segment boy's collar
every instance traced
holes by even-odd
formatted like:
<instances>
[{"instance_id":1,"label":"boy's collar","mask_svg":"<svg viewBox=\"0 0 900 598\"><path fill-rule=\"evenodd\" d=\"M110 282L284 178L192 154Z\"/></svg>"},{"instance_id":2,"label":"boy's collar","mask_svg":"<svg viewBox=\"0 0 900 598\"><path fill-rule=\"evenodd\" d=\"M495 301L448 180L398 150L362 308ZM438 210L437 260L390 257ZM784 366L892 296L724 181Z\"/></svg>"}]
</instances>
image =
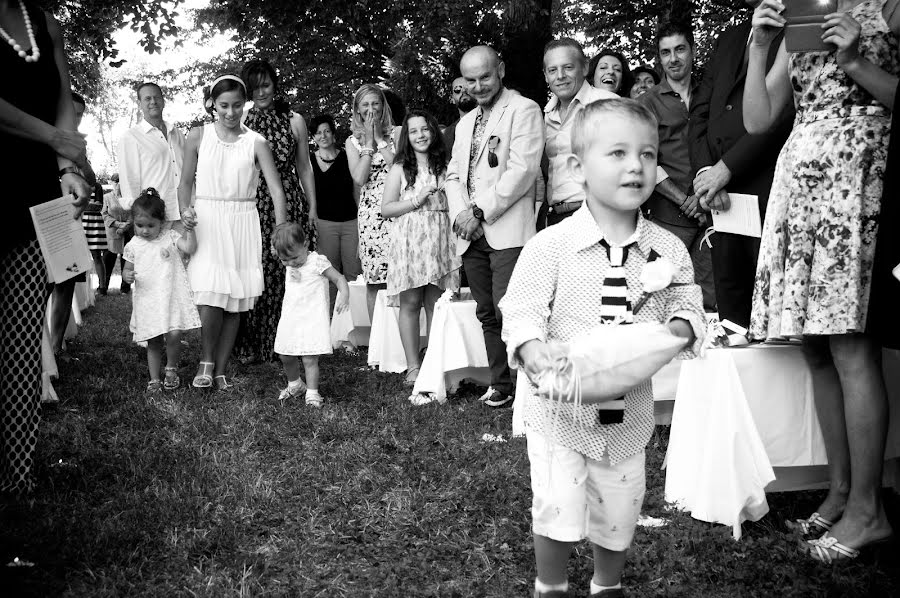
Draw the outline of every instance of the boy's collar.
<instances>
[{"instance_id":1,"label":"boy's collar","mask_svg":"<svg viewBox=\"0 0 900 598\"><path fill-rule=\"evenodd\" d=\"M599 243L601 239L606 238L602 230L595 220L585 201L582 206L569 218L573 223L575 229L573 237L576 241L576 249L581 250L591 247ZM649 232L649 225L639 208L637 214L637 222L635 231L624 244L610 243L612 245L622 246L631 244L636 242L642 254L648 256L652 248Z\"/></svg>"}]
</instances>

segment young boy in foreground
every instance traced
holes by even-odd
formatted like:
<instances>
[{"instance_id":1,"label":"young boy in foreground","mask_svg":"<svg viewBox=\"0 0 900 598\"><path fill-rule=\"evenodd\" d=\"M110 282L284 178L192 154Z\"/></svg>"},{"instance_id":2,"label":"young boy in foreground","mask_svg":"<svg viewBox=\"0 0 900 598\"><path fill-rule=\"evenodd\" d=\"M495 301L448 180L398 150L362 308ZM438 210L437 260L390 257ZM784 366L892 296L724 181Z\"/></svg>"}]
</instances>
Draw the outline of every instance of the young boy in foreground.
<instances>
[{"instance_id":1,"label":"young boy in foreground","mask_svg":"<svg viewBox=\"0 0 900 598\"><path fill-rule=\"evenodd\" d=\"M621 423L603 424L598 404L580 404L578 420L592 425L576 424L573 403L562 404L558 418L546 417L550 402L536 394L535 379L549 368L557 350L550 342L563 343L608 321L611 303L626 322L642 293L641 272L648 261L665 257L676 267L672 286L653 293L633 321L665 323L673 334L685 339L681 357L690 357L699 349L706 326L701 296L685 246L676 236L645 220L638 209L651 194L655 184L658 137L656 119L645 107L630 99L610 99L589 104L577 117L572 134L573 156L569 158L569 175L585 186L587 201L572 217L539 233L524 247L500 307L503 317L502 337L508 348L510 365L519 368L519 384L528 389L524 407L533 496L532 513L536 563L535 598L568 596L566 566L573 544L587 537L593 545L594 567L590 596L623 597L620 579L645 493L645 448L654 428L653 397L649 379L627 394ZM612 288L611 275L621 275L627 284L627 302L604 300L603 290Z\"/></svg>"}]
</instances>

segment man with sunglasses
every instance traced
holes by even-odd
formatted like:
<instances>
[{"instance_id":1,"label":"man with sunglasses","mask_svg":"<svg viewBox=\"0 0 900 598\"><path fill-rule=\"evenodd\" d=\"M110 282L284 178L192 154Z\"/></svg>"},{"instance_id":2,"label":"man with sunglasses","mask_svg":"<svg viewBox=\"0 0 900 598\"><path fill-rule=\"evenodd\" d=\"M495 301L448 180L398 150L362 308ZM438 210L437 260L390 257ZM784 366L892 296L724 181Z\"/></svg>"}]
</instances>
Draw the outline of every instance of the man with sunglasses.
<instances>
[{"instance_id":1,"label":"man with sunglasses","mask_svg":"<svg viewBox=\"0 0 900 598\"><path fill-rule=\"evenodd\" d=\"M544 142L544 130L541 110L535 102L506 89L503 84L505 67L494 49L486 46L475 46L462 56L460 69L468 93L479 105L458 121L445 187L448 198L450 217L457 240L457 253L462 256L463 265L477 306L476 313L482 327L491 374L491 385L481 399L490 407L502 407L511 403L514 395L514 384L507 361L507 349L501 338L501 315L497 305L504 295L514 267L523 246L535 234L534 213L535 181L540 171L540 163Z\"/></svg>"},{"instance_id":2,"label":"man with sunglasses","mask_svg":"<svg viewBox=\"0 0 900 598\"><path fill-rule=\"evenodd\" d=\"M477 107L477 103L469 94L463 77L458 77L453 80L451 89L452 93L451 103L458 109L458 118L444 129L443 134L446 148L451 152L454 144L456 133L456 127L461 118ZM448 154L448 161L450 157Z\"/></svg>"}]
</instances>

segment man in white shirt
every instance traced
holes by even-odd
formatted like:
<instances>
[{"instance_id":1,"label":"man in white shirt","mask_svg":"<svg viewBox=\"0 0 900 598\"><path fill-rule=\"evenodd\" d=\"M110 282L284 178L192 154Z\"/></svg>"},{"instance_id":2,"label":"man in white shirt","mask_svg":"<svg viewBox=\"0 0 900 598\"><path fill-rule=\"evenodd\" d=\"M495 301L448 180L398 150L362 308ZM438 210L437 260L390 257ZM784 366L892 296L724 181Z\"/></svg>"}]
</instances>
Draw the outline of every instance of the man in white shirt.
<instances>
[{"instance_id":1,"label":"man in white shirt","mask_svg":"<svg viewBox=\"0 0 900 598\"><path fill-rule=\"evenodd\" d=\"M514 384L507 362L505 345L501 339L501 315L497 305L504 294L518 256L526 242L535 234L534 215L535 180L540 171L541 152L544 145L544 134L540 108L531 100L509 91L503 85L505 66L495 51L487 46L478 46L468 50L461 60L460 69L469 93L479 105L459 120L445 185L451 221L457 236L457 252L462 258L469 285L477 305L476 314L482 326L491 374L491 386L482 398L487 406L500 407L510 404L514 395Z\"/></svg>"},{"instance_id":2,"label":"man in white shirt","mask_svg":"<svg viewBox=\"0 0 900 598\"><path fill-rule=\"evenodd\" d=\"M588 104L597 100L619 98L615 93L591 86L586 80L588 61L581 45L576 40L565 37L550 42L545 46L543 58L545 79L553 95L544 109L544 119L546 135L545 153L548 159L548 177L547 200L549 207L546 220L547 227L560 222L572 214L581 206L585 196L583 186L573 180L567 167L567 161L572 152L571 139L572 127L578 113Z\"/></svg>"},{"instance_id":3,"label":"man in white shirt","mask_svg":"<svg viewBox=\"0 0 900 598\"><path fill-rule=\"evenodd\" d=\"M180 221L180 213L177 194L181 173L185 139L182 133L163 119L165 103L161 89L156 83L144 82L137 89L137 97L143 120L127 131L120 140L117 147L121 194L120 202L123 208L129 209L142 190L151 187L156 188L166 205L166 220L170 223Z\"/></svg>"}]
</instances>

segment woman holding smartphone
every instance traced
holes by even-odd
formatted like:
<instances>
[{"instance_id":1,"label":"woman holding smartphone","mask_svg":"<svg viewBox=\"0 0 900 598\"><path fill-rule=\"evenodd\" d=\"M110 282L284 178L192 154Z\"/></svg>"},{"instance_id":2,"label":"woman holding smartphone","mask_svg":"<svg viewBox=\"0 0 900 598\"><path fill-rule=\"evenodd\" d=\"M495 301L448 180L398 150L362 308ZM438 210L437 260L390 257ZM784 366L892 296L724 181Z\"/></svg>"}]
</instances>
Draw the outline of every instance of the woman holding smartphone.
<instances>
[{"instance_id":1,"label":"woman holding smartphone","mask_svg":"<svg viewBox=\"0 0 900 598\"><path fill-rule=\"evenodd\" d=\"M881 501L880 492L888 419L888 406L881 368L881 346L866 332L875 248L893 106L900 72L900 52L897 41L900 30L900 0L839 0L837 11L824 16L821 39L834 48L829 51L787 53L783 44L767 77L766 56L773 37L785 25L784 5L777 0L764 0L755 8L743 112L749 133L765 131L792 100L797 111L794 128L779 157L764 226L754 294L751 334L754 338L800 338L812 373L816 406L829 460L830 490L825 500L809 518L796 522L805 539L800 545L815 559L826 562L857 557L860 549L890 538L893 533Z\"/></svg>"}]
</instances>

